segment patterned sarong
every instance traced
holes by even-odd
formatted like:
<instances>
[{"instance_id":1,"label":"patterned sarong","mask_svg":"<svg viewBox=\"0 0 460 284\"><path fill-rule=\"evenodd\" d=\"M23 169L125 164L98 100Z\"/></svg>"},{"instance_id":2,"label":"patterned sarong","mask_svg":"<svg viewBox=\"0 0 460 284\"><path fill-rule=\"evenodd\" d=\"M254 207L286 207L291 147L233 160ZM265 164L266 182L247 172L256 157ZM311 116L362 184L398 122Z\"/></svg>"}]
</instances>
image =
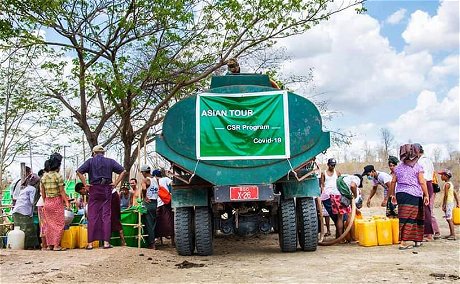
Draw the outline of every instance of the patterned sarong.
<instances>
[{"instance_id":1,"label":"patterned sarong","mask_svg":"<svg viewBox=\"0 0 460 284\"><path fill-rule=\"evenodd\" d=\"M61 239L64 229L65 222L64 217L64 205L61 196L55 197L49 197L45 198L44 210L44 214L46 225L45 234L47 245L52 246L60 246Z\"/></svg>"},{"instance_id":2,"label":"patterned sarong","mask_svg":"<svg viewBox=\"0 0 460 284\"><path fill-rule=\"evenodd\" d=\"M424 218L423 201L422 197L417 197L406 193L398 192L396 195L398 206L399 229L400 233L400 241L415 241L419 242L423 241L424 227Z\"/></svg>"},{"instance_id":3,"label":"patterned sarong","mask_svg":"<svg viewBox=\"0 0 460 284\"><path fill-rule=\"evenodd\" d=\"M165 204L161 206L156 209L156 220L155 233L155 237L162 237L173 236L174 234L174 214L171 207L171 206L170 202L169 204Z\"/></svg>"},{"instance_id":4,"label":"patterned sarong","mask_svg":"<svg viewBox=\"0 0 460 284\"><path fill-rule=\"evenodd\" d=\"M44 214L44 206L38 206L37 209L39 219L40 237L45 237L46 224Z\"/></svg>"}]
</instances>

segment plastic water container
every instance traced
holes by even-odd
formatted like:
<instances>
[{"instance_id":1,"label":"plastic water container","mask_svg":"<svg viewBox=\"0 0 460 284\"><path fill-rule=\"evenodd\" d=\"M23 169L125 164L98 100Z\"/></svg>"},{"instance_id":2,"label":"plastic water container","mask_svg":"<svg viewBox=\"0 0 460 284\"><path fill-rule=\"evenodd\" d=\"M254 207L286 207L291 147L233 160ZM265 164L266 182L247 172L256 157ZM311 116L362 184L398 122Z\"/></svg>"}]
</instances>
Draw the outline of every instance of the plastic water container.
<instances>
[{"instance_id":1,"label":"plastic water container","mask_svg":"<svg viewBox=\"0 0 460 284\"><path fill-rule=\"evenodd\" d=\"M16 250L20 250L24 249L25 234L22 230L21 231L19 226L15 226L13 230L8 232L7 237L7 248Z\"/></svg>"},{"instance_id":2,"label":"plastic water container","mask_svg":"<svg viewBox=\"0 0 460 284\"><path fill-rule=\"evenodd\" d=\"M85 248L88 244L88 238L87 227L83 225L79 225L81 226L75 226L78 227L78 236L77 247L80 248ZM95 248L99 247L99 241L94 241L93 244L93 248Z\"/></svg>"},{"instance_id":3,"label":"plastic water container","mask_svg":"<svg viewBox=\"0 0 460 284\"><path fill-rule=\"evenodd\" d=\"M79 247L79 226L70 226L66 231L65 229L61 240L61 247L71 249Z\"/></svg>"},{"instance_id":4,"label":"plastic water container","mask_svg":"<svg viewBox=\"0 0 460 284\"><path fill-rule=\"evenodd\" d=\"M61 247L69 249L71 249L75 248L74 244L77 242L74 240L74 236L70 228L66 230L64 230L61 240Z\"/></svg>"},{"instance_id":5,"label":"plastic water container","mask_svg":"<svg viewBox=\"0 0 460 284\"><path fill-rule=\"evenodd\" d=\"M72 233L73 245L74 248L77 248L78 247L79 231L79 226L72 226L69 228Z\"/></svg>"},{"instance_id":6,"label":"plastic water container","mask_svg":"<svg viewBox=\"0 0 460 284\"><path fill-rule=\"evenodd\" d=\"M386 219L386 216L382 215L376 215L372 216L372 219L376 220L381 219Z\"/></svg>"},{"instance_id":7,"label":"plastic water container","mask_svg":"<svg viewBox=\"0 0 460 284\"><path fill-rule=\"evenodd\" d=\"M453 217L452 215L453 223L456 225L460 225L460 208L456 207L454 207L453 210Z\"/></svg>"},{"instance_id":8,"label":"plastic water container","mask_svg":"<svg viewBox=\"0 0 460 284\"><path fill-rule=\"evenodd\" d=\"M378 245L382 246L383 245L392 245L393 243L392 227L391 222L388 218L384 218L386 219L377 219L375 220L377 231L377 235Z\"/></svg>"},{"instance_id":9,"label":"plastic water container","mask_svg":"<svg viewBox=\"0 0 460 284\"><path fill-rule=\"evenodd\" d=\"M359 242L359 223L363 222L363 219L355 219L354 222L354 230L353 239Z\"/></svg>"},{"instance_id":10,"label":"plastic water container","mask_svg":"<svg viewBox=\"0 0 460 284\"><path fill-rule=\"evenodd\" d=\"M376 222L372 219L365 219L359 222L358 223L358 234L359 244L366 247L375 246L378 244L377 235Z\"/></svg>"},{"instance_id":11,"label":"plastic water container","mask_svg":"<svg viewBox=\"0 0 460 284\"><path fill-rule=\"evenodd\" d=\"M398 244L399 242L399 219L397 218L390 218L391 225L392 229L392 236L393 244Z\"/></svg>"}]
</instances>

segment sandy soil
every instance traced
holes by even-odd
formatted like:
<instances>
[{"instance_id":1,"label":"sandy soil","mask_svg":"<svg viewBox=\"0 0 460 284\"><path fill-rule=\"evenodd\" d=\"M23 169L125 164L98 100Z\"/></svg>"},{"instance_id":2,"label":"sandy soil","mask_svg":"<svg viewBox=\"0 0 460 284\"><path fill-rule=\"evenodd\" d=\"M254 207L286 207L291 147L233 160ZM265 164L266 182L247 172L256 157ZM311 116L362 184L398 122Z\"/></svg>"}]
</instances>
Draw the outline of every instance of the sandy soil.
<instances>
[{"instance_id":1,"label":"sandy soil","mask_svg":"<svg viewBox=\"0 0 460 284\"><path fill-rule=\"evenodd\" d=\"M214 240L214 256L201 257L197 256L185 257L178 256L174 248L167 242L156 251L124 247L117 247L108 250L96 249L89 251L76 249L62 252L42 251L24 251L0 250L0 283L73 283L77 282L100 283L130 283L134 282L177 283L191 282L248 283L284 282L288 283L325 282L345 283L356 282L450 283L459 281L460 251L460 241L438 240L426 243L422 247L404 251L399 251L397 246L363 247L356 244L345 244L318 248L317 252L280 253L277 234L249 238L221 237ZM442 218L441 212L438 207L436 211L443 235L448 232L447 223ZM363 209L364 216L370 216L374 214L384 214L384 208Z\"/></svg>"}]
</instances>

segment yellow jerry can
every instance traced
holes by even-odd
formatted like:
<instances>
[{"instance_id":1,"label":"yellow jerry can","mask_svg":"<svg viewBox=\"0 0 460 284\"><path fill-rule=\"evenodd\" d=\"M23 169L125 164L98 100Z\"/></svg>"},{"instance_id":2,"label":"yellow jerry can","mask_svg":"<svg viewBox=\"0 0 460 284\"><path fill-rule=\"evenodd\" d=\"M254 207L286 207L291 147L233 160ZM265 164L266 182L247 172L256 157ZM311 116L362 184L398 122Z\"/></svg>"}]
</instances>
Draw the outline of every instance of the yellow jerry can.
<instances>
[{"instance_id":1,"label":"yellow jerry can","mask_svg":"<svg viewBox=\"0 0 460 284\"><path fill-rule=\"evenodd\" d=\"M399 219L397 218L390 218L391 225L392 229L392 236L393 244L398 244L399 242Z\"/></svg>"},{"instance_id":2,"label":"yellow jerry can","mask_svg":"<svg viewBox=\"0 0 460 284\"><path fill-rule=\"evenodd\" d=\"M452 215L453 213L452 220L453 218L453 223L456 225L460 225L460 208L456 207L454 207L453 210Z\"/></svg>"},{"instance_id":3,"label":"yellow jerry can","mask_svg":"<svg viewBox=\"0 0 460 284\"><path fill-rule=\"evenodd\" d=\"M391 221L387 218L383 219L377 219L375 220L377 231L377 235L378 245L392 245L393 243L392 228Z\"/></svg>"},{"instance_id":4,"label":"yellow jerry can","mask_svg":"<svg viewBox=\"0 0 460 284\"><path fill-rule=\"evenodd\" d=\"M61 247L69 249L71 249L75 248L76 241L75 236L75 235L70 228L66 230L64 230L61 240Z\"/></svg>"},{"instance_id":5,"label":"yellow jerry can","mask_svg":"<svg viewBox=\"0 0 460 284\"><path fill-rule=\"evenodd\" d=\"M372 219L376 220L380 219L384 219L387 217L383 215L375 215L371 217L373 218Z\"/></svg>"},{"instance_id":6,"label":"yellow jerry can","mask_svg":"<svg viewBox=\"0 0 460 284\"><path fill-rule=\"evenodd\" d=\"M88 242L88 238L87 227L83 225L79 225L81 226L78 226L78 248L84 248L87 246ZM93 248L95 248L99 247L99 241L94 241L93 244Z\"/></svg>"},{"instance_id":7,"label":"yellow jerry can","mask_svg":"<svg viewBox=\"0 0 460 284\"><path fill-rule=\"evenodd\" d=\"M359 241L359 227L358 229L359 223L361 223L365 220L361 219L355 219L354 222L354 231L353 238L355 241Z\"/></svg>"},{"instance_id":8,"label":"yellow jerry can","mask_svg":"<svg viewBox=\"0 0 460 284\"><path fill-rule=\"evenodd\" d=\"M358 223L358 234L359 244L366 247L375 246L378 244L377 235L376 223L374 220L370 219L366 219L359 222Z\"/></svg>"}]
</instances>

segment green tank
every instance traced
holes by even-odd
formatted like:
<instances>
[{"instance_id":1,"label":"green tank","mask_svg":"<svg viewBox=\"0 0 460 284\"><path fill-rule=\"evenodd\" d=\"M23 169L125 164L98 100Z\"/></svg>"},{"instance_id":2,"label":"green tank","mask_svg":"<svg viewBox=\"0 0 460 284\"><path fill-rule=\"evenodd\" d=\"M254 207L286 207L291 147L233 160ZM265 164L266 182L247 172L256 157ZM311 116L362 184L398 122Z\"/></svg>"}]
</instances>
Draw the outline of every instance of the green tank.
<instances>
[{"instance_id":1,"label":"green tank","mask_svg":"<svg viewBox=\"0 0 460 284\"><path fill-rule=\"evenodd\" d=\"M215 234L230 234L247 235L275 232L280 233L280 249L286 252L295 251L298 243L303 250L316 250L318 226L315 199L320 193L316 171L315 157L330 147L330 133L322 131L322 119L316 106L307 99L288 91L275 89L267 75L253 74L239 74L237 75L213 76L209 90L178 102L169 109L164 119L163 132L156 138L156 151L172 164L173 176L172 204L176 211L175 218L176 249L180 255L190 255L195 252L200 255L211 255L213 250L212 239Z\"/></svg>"}]
</instances>

